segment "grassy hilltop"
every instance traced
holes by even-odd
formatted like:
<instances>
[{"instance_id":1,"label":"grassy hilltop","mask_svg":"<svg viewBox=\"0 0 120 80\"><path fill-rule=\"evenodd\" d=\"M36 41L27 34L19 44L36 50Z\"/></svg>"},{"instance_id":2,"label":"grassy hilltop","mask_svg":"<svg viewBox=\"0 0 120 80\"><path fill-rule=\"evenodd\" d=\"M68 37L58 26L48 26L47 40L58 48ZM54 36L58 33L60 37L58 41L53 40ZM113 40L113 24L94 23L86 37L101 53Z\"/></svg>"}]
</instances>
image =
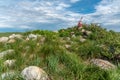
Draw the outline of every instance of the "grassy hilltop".
<instances>
[{"instance_id":1,"label":"grassy hilltop","mask_svg":"<svg viewBox=\"0 0 120 80\"><path fill-rule=\"evenodd\" d=\"M0 43L0 52L10 49L14 49L14 53L12 54L7 55L2 58L0 58L0 74L11 71L16 71L16 76L10 77L5 80L24 80L21 76L20 74L23 69L28 66L35 65L33 66L38 66L44 70L48 75L51 80L120 80L120 68L119 64L120 58L120 33L119 33L112 31L108 31L94 24L89 24L91 25L84 24L82 29L77 29L77 27L76 26L71 28L63 29L59 30L58 32L37 30L23 33L18 33L23 35L23 39L15 39L15 43ZM101 59L109 61L111 63L116 66L116 69L112 69L108 70L102 69L99 67L90 63L91 58L92 59ZM12 59L16 60L15 65L12 67L5 66L4 67L3 62L9 59L13 60ZM26 39L29 34L34 34L38 35L37 39L32 39L26 40ZM0 33L0 36L9 36L10 34L5 35L5 34Z\"/></svg>"}]
</instances>

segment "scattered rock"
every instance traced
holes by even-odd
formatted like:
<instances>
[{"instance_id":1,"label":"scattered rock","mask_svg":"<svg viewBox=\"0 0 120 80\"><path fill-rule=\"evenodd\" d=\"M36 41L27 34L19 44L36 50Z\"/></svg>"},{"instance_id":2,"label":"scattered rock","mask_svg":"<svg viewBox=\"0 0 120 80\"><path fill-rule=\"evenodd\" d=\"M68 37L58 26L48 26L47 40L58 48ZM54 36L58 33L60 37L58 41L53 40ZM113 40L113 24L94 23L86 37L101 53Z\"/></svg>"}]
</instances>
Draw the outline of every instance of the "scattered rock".
<instances>
[{"instance_id":1,"label":"scattered rock","mask_svg":"<svg viewBox=\"0 0 120 80\"><path fill-rule=\"evenodd\" d=\"M6 60L4 63L5 66L11 67L15 66L15 64L16 60Z\"/></svg>"},{"instance_id":2,"label":"scattered rock","mask_svg":"<svg viewBox=\"0 0 120 80\"><path fill-rule=\"evenodd\" d=\"M10 49L5 51L4 51L0 53L0 58L2 58L7 55L10 54L14 53L14 50Z\"/></svg>"},{"instance_id":3,"label":"scattered rock","mask_svg":"<svg viewBox=\"0 0 120 80\"><path fill-rule=\"evenodd\" d=\"M45 41L45 37L43 37L40 39L40 43L44 43Z\"/></svg>"},{"instance_id":4,"label":"scattered rock","mask_svg":"<svg viewBox=\"0 0 120 80\"><path fill-rule=\"evenodd\" d=\"M4 80L9 80L17 74L13 71L9 71L9 72L2 73L1 75L1 79Z\"/></svg>"},{"instance_id":5,"label":"scattered rock","mask_svg":"<svg viewBox=\"0 0 120 80\"><path fill-rule=\"evenodd\" d=\"M37 35L33 34L29 34L28 37L29 39L33 39L36 40L37 39Z\"/></svg>"},{"instance_id":6,"label":"scattered rock","mask_svg":"<svg viewBox=\"0 0 120 80\"><path fill-rule=\"evenodd\" d=\"M15 39L11 39L6 43L14 43L15 41Z\"/></svg>"},{"instance_id":7,"label":"scattered rock","mask_svg":"<svg viewBox=\"0 0 120 80\"><path fill-rule=\"evenodd\" d=\"M69 40L71 40L70 37L64 37L63 40L71 41Z\"/></svg>"},{"instance_id":8,"label":"scattered rock","mask_svg":"<svg viewBox=\"0 0 120 80\"><path fill-rule=\"evenodd\" d=\"M115 65L114 65L108 61L100 59L92 59L90 62L95 65L101 68L102 69L108 70L109 69L115 69L116 68Z\"/></svg>"},{"instance_id":9,"label":"scattered rock","mask_svg":"<svg viewBox=\"0 0 120 80\"><path fill-rule=\"evenodd\" d=\"M7 37L1 37L0 40L1 43L5 43L10 39Z\"/></svg>"},{"instance_id":10,"label":"scattered rock","mask_svg":"<svg viewBox=\"0 0 120 80\"><path fill-rule=\"evenodd\" d=\"M82 29L81 32L85 32L85 29Z\"/></svg>"},{"instance_id":11,"label":"scattered rock","mask_svg":"<svg viewBox=\"0 0 120 80\"><path fill-rule=\"evenodd\" d=\"M52 32L58 33L57 29L56 31L54 31Z\"/></svg>"},{"instance_id":12,"label":"scattered rock","mask_svg":"<svg viewBox=\"0 0 120 80\"><path fill-rule=\"evenodd\" d=\"M86 31L86 34L89 35L93 32L90 31Z\"/></svg>"},{"instance_id":13,"label":"scattered rock","mask_svg":"<svg viewBox=\"0 0 120 80\"><path fill-rule=\"evenodd\" d=\"M71 47L72 46L67 44L66 43L65 48L67 48L67 49Z\"/></svg>"},{"instance_id":14,"label":"scattered rock","mask_svg":"<svg viewBox=\"0 0 120 80\"><path fill-rule=\"evenodd\" d=\"M14 39L15 38L15 34L13 34L9 36L9 39Z\"/></svg>"},{"instance_id":15,"label":"scattered rock","mask_svg":"<svg viewBox=\"0 0 120 80\"><path fill-rule=\"evenodd\" d=\"M74 34L70 37L75 38L76 36Z\"/></svg>"},{"instance_id":16,"label":"scattered rock","mask_svg":"<svg viewBox=\"0 0 120 80\"><path fill-rule=\"evenodd\" d=\"M21 73L22 77L26 80L49 80L48 77L48 76L45 71L40 68L36 66L28 66L30 67L26 67Z\"/></svg>"},{"instance_id":17,"label":"scattered rock","mask_svg":"<svg viewBox=\"0 0 120 80\"><path fill-rule=\"evenodd\" d=\"M80 42L85 42L87 40L82 37L80 37Z\"/></svg>"},{"instance_id":18,"label":"scattered rock","mask_svg":"<svg viewBox=\"0 0 120 80\"><path fill-rule=\"evenodd\" d=\"M9 39L16 39L14 38L22 39L23 36L20 34L13 34L9 36Z\"/></svg>"},{"instance_id":19,"label":"scattered rock","mask_svg":"<svg viewBox=\"0 0 120 80\"><path fill-rule=\"evenodd\" d=\"M26 40L27 41L31 40L27 37Z\"/></svg>"}]
</instances>

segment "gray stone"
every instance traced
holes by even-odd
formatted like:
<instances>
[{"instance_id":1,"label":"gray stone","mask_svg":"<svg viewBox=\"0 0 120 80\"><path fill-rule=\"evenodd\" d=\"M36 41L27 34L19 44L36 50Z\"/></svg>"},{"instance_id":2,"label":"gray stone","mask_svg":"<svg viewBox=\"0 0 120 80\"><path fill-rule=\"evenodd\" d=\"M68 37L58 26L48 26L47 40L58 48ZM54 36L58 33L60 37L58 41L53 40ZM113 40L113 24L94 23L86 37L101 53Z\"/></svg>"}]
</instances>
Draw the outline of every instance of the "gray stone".
<instances>
[{"instance_id":1,"label":"gray stone","mask_svg":"<svg viewBox=\"0 0 120 80\"><path fill-rule=\"evenodd\" d=\"M14 43L16 40L15 39L11 39L6 43Z\"/></svg>"},{"instance_id":2,"label":"gray stone","mask_svg":"<svg viewBox=\"0 0 120 80\"><path fill-rule=\"evenodd\" d=\"M67 49L71 47L71 45L67 44L66 43L65 48L67 48Z\"/></svg>"},{"instance_id":3,"label":"gray stone","mask_svg":"<svg viewBox=\"0 0 120 80\"><path fill-rule=\"evenodd\" d=\"M21 73L22 77L26 80L49 80L48 77L47 73L42 69L36 66L28 66L30 67L26 67Z\"/></svg>"},{"instance_id":4,"label":"gray stone","mask_svg":"<svg viewBox=\"0 0 120 80\"><path fill-rule=\"evenodd\" d=\"M101 68L102 69L108 70L109 69L115 69L117 67L108 61L100 59L93 59L89 61L91 62L91 63Z\"/></svg>"},{"instance_id":5,"label":"gray stone","mask_svg":"<svg viewBox=\"0 0 120 80\"><path fill-rule=\"evenodd\" d=\"M36 40L37 39L37 35L33 34L29 34L28 37L29 39L33 39Z\"/></svg>"},{"instance_id":6,"label":"gray stone","mask_svg":"<svg viewBox=\"0 0 120 80\"><path fill-rule=\"evenodd\" d=\"M7 37L1 37L0 40L1 43L5 43L10 39Z\"/></svg>"},{"instance_id":7,"label":"gray stone","mask_svg":"<svg viewBox=\"0 0 120 80\"><path fill-rule=\"evenodd\" d=\"M85 42L87 40L83 38L79 40L81 41L79 42Z\"/></svg>"},{"instance_id":8,"label":"gray stone","mask_svg":"<svg viewBox=\"0 0 120 80\"><path fill-rule=\"evenodd\" d=\"M0 58L2 58L7 55L10 54L14 53L14 50L10 49L5 51L4 51L0 53Z\"/></svg>"},{"instance_id":9,"label":"gray stone","mask_svg":"<svg viewBox=\"0 0 120 80\"><path fill-rule=\"evenodd\" d=\"M16 60L7 60L4 62L4 66L12 67L16 65L15 64Z\"/></svg>"},{"instance_id":10,"label":"gray stone","mask_svg":"<svg viewBox=\"0 0 120 80\"><path fill-rule=\"evenodd\" d=\"M17 74L13 71L9 71L9 72L2 73L1 75L1 79L4 80L11 80L9 79L16 75Z\"/></svg>"},{"instance_id":11,"label":"gray stone","mask_svg":"<svg viewBox=\"0 0 120 80\"><path fill-rule=\"evenodd\" d=\"M13 34L9 36L9 39L16 39L14 38L22 39L23 36L20 34Z\"/></svg>"}]
</instances>

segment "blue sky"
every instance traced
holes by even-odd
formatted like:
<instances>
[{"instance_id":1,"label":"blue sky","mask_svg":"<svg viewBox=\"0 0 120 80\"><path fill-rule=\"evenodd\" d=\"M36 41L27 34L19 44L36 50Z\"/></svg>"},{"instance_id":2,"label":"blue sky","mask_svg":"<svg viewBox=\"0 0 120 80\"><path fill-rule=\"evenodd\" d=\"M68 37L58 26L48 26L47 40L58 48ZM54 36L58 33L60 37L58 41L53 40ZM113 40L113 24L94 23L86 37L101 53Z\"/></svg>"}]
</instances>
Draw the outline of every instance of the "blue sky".
<instances>
[{"instance_id":1,"label":"blue sky","mask_svg":"<svg viewBox=\"0 0 120 80\"><path fill-rule=\"evenodd\" d=\"M80 18L81 17L83 17L83 23L98 23L109 30L111 30L110 29L118 32L119 31L120 33L120 0L0 0L0 32L6 32L19 31L23 31L39 29L46 30L58 30L58 29L70 27L76 25Z\"/></svg>"}]
</instances>

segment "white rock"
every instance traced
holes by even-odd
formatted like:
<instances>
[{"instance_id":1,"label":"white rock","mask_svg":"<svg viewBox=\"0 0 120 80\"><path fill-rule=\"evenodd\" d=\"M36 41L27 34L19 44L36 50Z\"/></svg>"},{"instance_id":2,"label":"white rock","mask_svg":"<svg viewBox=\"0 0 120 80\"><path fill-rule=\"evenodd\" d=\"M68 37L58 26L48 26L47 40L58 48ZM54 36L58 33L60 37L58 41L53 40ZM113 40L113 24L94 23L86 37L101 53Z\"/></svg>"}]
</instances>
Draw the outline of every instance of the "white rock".
<instances>
[{"instance_id":1,"label":"white rock","mask_svg":"<svg viewBox=\"0 0 120 80\"><path fill-rule=\"evenodd\" d=\"M89 35L93 32L90 31L86 31L87 35Z\"/></svg>"},{"instance_id":2,"label":"white rock","mask_svg":"<svg viewBox=\"0 0 120 80\"><path fill-rule=\"evenodd\" d=\"M0 42L5 43L10 39L7 37L1 37L0 40Z\"/></svg>"},{"instance_id":3,"label":"white rock","mask_svg":"<svg viewBox=\"0 0 120 80\"><path fill-rule=\"evenodd\" d=\"M14 53L14 50L10 49L5 51L4 51L0 53L0 58L2 58L7 55L10 54Z\"/></svg>"},{"instance_id":4,"label":"white rock","mask_svg":"<svg viewBox=\"0 0 120 80\"><path fill-rule=\"evenodd\" d=\"M80 42L85 42L87 40L82 37L80 37Z\"/></svg>"},{"instance_id":5,"label":"white rock","mask_svg":"<svg viewBox=\"0 0 120 80\"><path fill-rule=\"evenodd\" d=\"M10 71L8 72L2 73L1 76L2 80L11 80L9 79L16 75L14 71Z\"/></svg>"},{"instance_id":6,"label":"white rock","mask_svg":"<svg viewBox=\"0 0 120 80\"><path fill-rule=\"evenodd\" d=\"M15 34L13 34L9 36L9 39L14 39L15 38Z\"/></svg>"},{"instance_id":7,"label":"white rock","mask_svg":"<svg viewBox=\"0 0 120 80\"><path fill-rule=\"evenodd\" d=\"M77 37L73 34L72 37L73 38Z\"/></svg>"},{"instance_id":8,"label":"white rock","mask_svg":"<svg viewBox=\"0 0 120 80\"><path fill-rule=\"evenodd\" d=\"M85 29L82 29L81 32L85 32Z\"/></svg>"},{"instance_id":9,"label":"white rock","mask_svg":"<svg viewBox=\"0 0 120 80\"><path fill-rule=\"evenodd\" d=\"M6 43L14 43L15 41L15 39L11 39Z\"/></svg>"},{"instance_id":10,"label":"white rock","mask_svg":"<svg viewBox=\"0 0 120 80\"><path fill-rule=\"evenodd\" d=\"M105 70L111 69L115 69L116 68L115 65L114 65L111 63L105 60L99 59L93 59L89 61L91 62L91 63L101 68L102 69L107 69Z\"/></svg>"},{"instance_id":11,"label":"white rock","mask_svg":"<svg viewBox=\"0 0 120 80\"><path fill-rule=\"evenodd\" d=\"M23 36L21 34L17 34L16 33L15 38L22 39Z\"/></svg>"},{"instance_id":12,"label":"white rock","mask_svg":"<svg viewBox=\"0 0 120 80\"><path fill-rule=\"evenodd\" d=\"M31 40L27 37L26 40L27 41Z\"/></svg>"},{"instance_id":13,"label":"white rock","mask_svg":"<svg viewBox=\"0 0 120 80\"><path fill-rule=\"evenodd\" d=\"M28 38L33 39L37 39L37 35L33 34L29 34L28 37Z\"/></svg>"},{"instance_id":14,"label":"white rock","mask_svg":"<svg viewBox=\"0 0 120 80\"><path fill-rule=\"evenodd\" d=\"M41 43L45 43L44 42L46 38L44 37L43 36L40 40Z\"/></svg>"},{"instance_id":15,"label":"white rock","mask_svg":"<svg viewBox=\"0 0 120 80\"><path fill-rule=\"evenodd\" d=\"M70 41L70 37L66 37L66 40Z\"/></svg>"},{"instance_id":16,"label":"white rock","mask_svg":"<svg viewBox=\"0 0 120 80\"><path fill-rule=\"evenodd\" d=\"M5 66L12 67L15 65L16 60L6 60L4 63Z\"/></svg>"},{"instance_id":17,"label":"white rock","mask_svg":"<svg viewBox=\"0 0 120 80\"><path fill-rule=\"evenodd\" d=\"M9 36L9 39L14 39L15 38L22 39L23 36L20 34L13 34Z\"/></svg>"},{"instance_id":18,"label":"white rock","mask_svg":"<svg viewBox=\"0 0 120 80\"><path fill-rule=\"evenodd\" d=\"M67 49L71 47L71 45L66 44L65 46Z\"/></svg>"},{"instance_id":19,"label":"white rock","mask_svg":"<svg viewBox=\"0 0 120 80\"><path fill-rule=\"evenodd\" d=\"M22 77L26 80L48 80L48 77L45 71L40 68L36 66L28 66L30 67L26 67L21 73Z\"/></svg>"},{"instance_id":20,"label":"white rock","mask_svg":"<svg viewBox=\"0 0 120 80\"><path fill-rule=\"evenodd\" d=\"M57 29L56 31L54 31L52 32L58 33Z\"/></svg>"}]
</instances>

